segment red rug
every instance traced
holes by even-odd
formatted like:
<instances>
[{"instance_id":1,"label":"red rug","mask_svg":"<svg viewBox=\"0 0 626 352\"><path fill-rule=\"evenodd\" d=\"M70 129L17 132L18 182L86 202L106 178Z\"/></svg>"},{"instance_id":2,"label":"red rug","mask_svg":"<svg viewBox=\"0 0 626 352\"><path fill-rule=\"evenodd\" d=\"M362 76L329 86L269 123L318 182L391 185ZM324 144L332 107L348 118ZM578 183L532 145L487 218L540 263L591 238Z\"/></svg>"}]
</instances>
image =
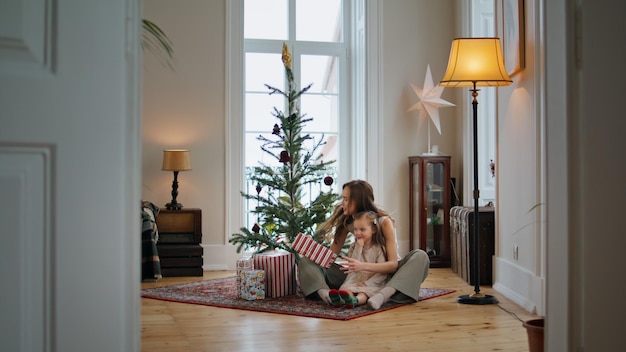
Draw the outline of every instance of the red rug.
<instances>
[{"instance_id":1,"label":"red rug","mask_svg":"<svg viewBox=\"0 0 626 352\"><path fill-rule=\"evenodd\" d=\"M177 285L142 289L142 297L176 302L255 311L339 320L348 320L384 311L405 305L405 303L388 302L378 310L373 310L367 305L358 306L353 309L337 309L329 307L320 300L310 300L297 295L250 301L239 298L236 293L236 280L235 276L225 278L201 281ZM456 292L455 290L443 289L421 288L420 293L420 301Z\"/></svg>"}]
</instances>

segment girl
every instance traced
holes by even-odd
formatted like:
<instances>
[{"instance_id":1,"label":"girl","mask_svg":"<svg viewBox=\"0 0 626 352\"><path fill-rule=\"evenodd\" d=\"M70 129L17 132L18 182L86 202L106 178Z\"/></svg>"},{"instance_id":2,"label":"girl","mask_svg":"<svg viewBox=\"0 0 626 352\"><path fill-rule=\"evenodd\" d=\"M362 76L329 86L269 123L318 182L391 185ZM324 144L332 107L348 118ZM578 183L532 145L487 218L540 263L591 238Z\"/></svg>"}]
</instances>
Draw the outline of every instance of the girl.
<instances>
[{"instance_id":1,"label":"girl","mask_svg":"<svg viewBox=\"0 0 626 352\"><path fill-rule=\"evenodd\" d=\"M422 249L416 249L410 252L401 260L398 252L396 234L393 219L384 211L376 206L372 187L368 182L361 180L353 180L344 184L342 190L342 200L336 207L330 218L318 228L318 232L327 235L333 235L333 241L330 248L335 254L340 254L348 233L353 230L353 215L363 211L371 211L377 214L377 231L385 237L385 243L386 261L381 263L364 263L359 260L351 258L345 258L348 262L341 270L338 264L333 264L329 269L323 268L306 258L302 258L298 264L298 271L300 287L304 295L310 298L318 297L328 304L332 304L329 294L330 289L338 289L346 278L346 274L367 270L371 272L392 275L384 288L369 298L367 302L372 308L377 309L390 299L396 302L416 302L419 298L420 286L427 276L430 262L427 254Z\"/></svg>"},{"instance_id":2,"label":"girl","mask_svg":"<svg viewBox=\"0 0 626 352\"><path fill-rule=\"evenodd\" d=\"M353 233L356 240L350 247L348 251L348 257L367 263L386 263L385 238L378 230L377 221L377 214L371 211L358 213L354 216L353 227ZM369 271L362 271L349 273L344 282L338 290L332 288L329 292L330 301L334 307L344 306L350 308L355 306L364 304L370 297L378 292L386 283L388 275Z\"/></svg>"}]
</instances>

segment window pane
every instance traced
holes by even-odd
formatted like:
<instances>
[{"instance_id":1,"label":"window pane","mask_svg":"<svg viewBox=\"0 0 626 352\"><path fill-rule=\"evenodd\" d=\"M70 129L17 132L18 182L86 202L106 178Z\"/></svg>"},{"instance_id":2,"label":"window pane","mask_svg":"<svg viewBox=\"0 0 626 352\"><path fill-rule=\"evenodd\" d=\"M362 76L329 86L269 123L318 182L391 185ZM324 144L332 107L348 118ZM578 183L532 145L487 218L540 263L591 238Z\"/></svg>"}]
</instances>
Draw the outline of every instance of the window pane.
<instances>
[{"instance_id":1,"label":"window pane","mask_svg":"<svg viewBox=\"0 0 626 352\"><path fill-rule=\"evenodd\" d=\"M337 96L333 95L307 95L302 95L300 100L302 113L306 114L305 117L312 118L312 121L308 121L303 127L303 131L310 132L322 132L327 133L331 132L336 133L338 130L338 115Z\"/></svg>"},{"instance_id":2,"label":"window pane","mask_svg":"<svg viewBox=\"0 0 626 352\"><path fill-rule=\"evenodd\" d=\"M337 144L338 134L329 134L325 133L323 136L323 139L326 144L320 147L317 152L315 156L323 154L322 161L338 160L338 142ZM322 133L312 133L310 134L313 138L312 140L308 140L305 144L305 149L310 150L314 147L314 143L317 143L322 137ZM337 167L337 163L336 163L331 167Z\"/></svg>"},{"instance_id":3,"label":"window pane","mask_svg":"<svg viewBox=\"0 0 626 352\"><path fill-rule=\"evenodd\" d=\"M280 124L279 119L273 116L274 108L284 112L285 97L275 94L271 95L263 93L247 93L245 97L245 129L249 132L255 132L265 134L272 134L274 124Z\"/></svg>"},{"instance_id":4,"label":"window pane","mask_svg":"<svg viewBox=\"0 0 626 352\"><path fill-rule=\"evenodd\" d=\"M246 151L245 160L246 158L245 165L246 167L251 166L258 166L262 163L269 166L280 166L281 164L272 156L265 152L261 150L262 142L256 139L261 133L250 132L245 134ZM274 136L269 133L267 134L263 134L266 138L270 139ZM280 150L271 150L276 154L280 154Z\"/></svg>"},{"instance_id":5,"label":"window pane","mask_svg":"<svg viewBox=\"0 0 626 352\"><path fill-rule=\"evenodd\" d=\"M288 39L287 31L288 21L288 0L245 0L244 5L244 38L249 39L275 39L284 40Z\"/></svg>"},{"instance_id":6,"label":"window pane","mask_svg":"<svg viewBox=\"0 0 626 352\"><path fill-rule=\"evenodd\" d=\"M246 53L245 72L245 90L248 92L252 91L269 93L269 91L265 84L272 86L279 89L284 90L285 82L285 73L281 58L281 54L251 53Z\"/></svg>"},{"instance_id":7,"label":"window pane","mask_svg":"<svg viewBox=\"0 0 626 352\"><path fill-rule=\"evenodd\" d=\"M304 87L312 83L311 89L307 92L330 93L338 93L338 58L333 56L309 55L303 55L301 58L301 87Z\"/></svg>"},{"instance_id":8,"label":"window pane","mask_svg":"<svg viewBox=\"0 0 626 352\"><path fill-rule=\"evenodd\" d=\"M341 14L342 16L342 0L296 0L296 40L303 41L336 42L342 42L343 40Z\"/></svg>"},{"instance_id":9,"label":"window pane","mask_svg":"<svg viewBox=\"0 0 626 352\"><path fill-rule=\"evenodd\" d=\"M268 166L273 166L277 167L282 165L277 160L267 153L263 152L261 149L262 142L257 139L260 133L246 133L246 167L253 167L258 166L262 163ZM338 138L337 134L331 134L311 133L310 135L314 139L307 140L304 145L305 150L312 150L315 143L319 142L322 137L326 144L318 148L315 157L321 154L324 155L322 161L338 160ZM263 136L271 140L274 136L263 134ZM280 150L272 150L275 154L280 154ZM336 168L338 164L334 163L332 167Z\"/></svg>"}]
</instances>

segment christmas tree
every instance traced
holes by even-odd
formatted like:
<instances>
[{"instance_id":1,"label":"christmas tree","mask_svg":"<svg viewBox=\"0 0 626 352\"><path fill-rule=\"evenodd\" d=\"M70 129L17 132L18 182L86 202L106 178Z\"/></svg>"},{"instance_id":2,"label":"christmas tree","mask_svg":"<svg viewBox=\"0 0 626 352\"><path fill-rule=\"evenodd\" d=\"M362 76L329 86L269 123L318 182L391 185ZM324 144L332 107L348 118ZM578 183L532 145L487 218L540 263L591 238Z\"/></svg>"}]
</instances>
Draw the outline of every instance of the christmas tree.
<instances>
[{"instance_id":1,"label":"christmas tree","mask_svg":"<svg viewBox=\"0 0 626 352\"><path fill-rule=\"evenodd\" d=\"M290 246L299 232L313 236L319 242L323 242L323 238L315 237L315 228L327 218L339 196L330 187L334 181L327 173L329 166L336 161L324 161L318 150L325 144L323 137L316 141L308 134L303 134L303 126L313 119L301 114L297 105L300 96L310 89L310 85L298 91L295 84L291 64L291 55L286 44L283 44L282 56L287 82L286 92L266 84L270 94L280 94L285 97L288 109L286 114L274 107L273 115L278 119L269 137L261 135L256 138L262 142L261 150L279 162L280 166L270 166L260 163L250 178L256 185L256 194L241 192L244 198L256 202L257 206L251 212L257 216L257 221L251 229L242 227L239 233L233 234L229 242L237 245L238 254L244 248L262 252L278 249L294 252ZM305 202L305 188L312 184L319 186L320 192L310 203ZM305 148L305 141L313 141L311 149ZM323 191L322 182L328 187L328 191Z\"/></svg>"}]
</instances>

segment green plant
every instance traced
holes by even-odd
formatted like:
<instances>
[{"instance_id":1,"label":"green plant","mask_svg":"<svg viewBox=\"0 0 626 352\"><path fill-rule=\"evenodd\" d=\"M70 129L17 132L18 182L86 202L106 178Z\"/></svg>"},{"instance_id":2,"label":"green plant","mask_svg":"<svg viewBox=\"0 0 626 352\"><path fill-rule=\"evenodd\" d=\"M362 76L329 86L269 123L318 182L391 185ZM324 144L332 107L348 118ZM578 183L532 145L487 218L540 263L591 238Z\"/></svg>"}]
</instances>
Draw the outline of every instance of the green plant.
<instances>
[{"instance_id":1,"label":"green plant","mask_svg":"<svg viewBox=\"0 0 626 352\"><path fill-rule=\"evenodd\" d=\"M172 68L172 61L174 57L173 45L169 38L160 27L150 20L142 19L142 48L145 50L149 50L162 59L165 64L171 68Z\"/></svg>"},{"instance_id":2,"label":"green plant","mask_svg":"<svg viewBox=\"0 0 626 352\"><path fill-rule=\"evenodd\" d=\"M261 150L277 160L280 166L262 165L254 168L254 172L250 178L253 183L257 184L256 193L241 193L243 197L259 205L251 212L257 215L257 221L251 229L241 228L241 233L233 234L229 242L238 245L237 252L241 251L244 247L248 249L253 248L258 252L281 249L293 252L290 245L299 232L313 236L317 225L325 221L334 204L340 197L329 189L334 180L327 173L329 166L336 161L323 161L321 153L316 152L324 145L323 138L315 142L310 134L303 133L303 126L312 119L300 113L297 103L301 95L310 89L311 85L297 91L291 66L291 58L287 45L283 44L282 59L287 80L287 88L284 92L279 89L265 84L272 94L282 94L287 102L288 110L286 114L275 108L273 114L278 120L268 137L260 135L256 138L262 142ZM307 204L305 186L318 186L321 192ZM305 148L306 141L313 141L310 149ZM322 182L328 187L328 191L322 191Z\"/></svg>"},{"instance_id":3,"label":"green plant","mask_svg":"<svg viewBox=\"0 0 626 352\"><path fill-rule=\"evenodd\" d=\"M511 234L514 235L515 235L519 233L526 228L532 225L536 224L536 222L529 222L518 229ZM527 216L529 214L539 207L543 205L542 201L532 206L526 213Z\"/></svg>"}]
</instances>

